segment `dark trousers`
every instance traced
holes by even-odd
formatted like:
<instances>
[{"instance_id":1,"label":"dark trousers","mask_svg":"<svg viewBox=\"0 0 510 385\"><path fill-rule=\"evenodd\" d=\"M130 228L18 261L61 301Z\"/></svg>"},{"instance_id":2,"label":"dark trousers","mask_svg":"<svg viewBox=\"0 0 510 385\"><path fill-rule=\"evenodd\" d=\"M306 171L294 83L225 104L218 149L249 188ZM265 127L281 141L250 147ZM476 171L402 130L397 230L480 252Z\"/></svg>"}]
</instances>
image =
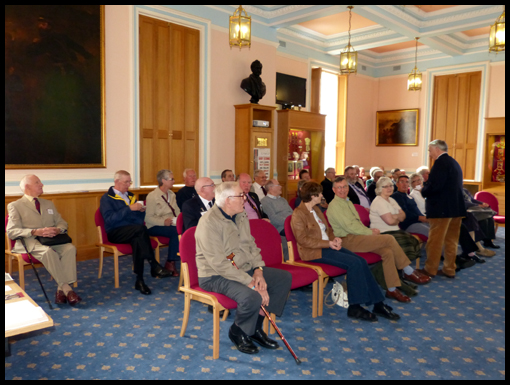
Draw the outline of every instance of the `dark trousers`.
<instances>
[{"instance_id":1,"label":"dark trousers","mask_svg":"<svg viewBox=\"0 0 510 385\"><path fill-rule=\"evenodd\" d=\"M368 306L384 301L384 297L368 266L366 260L350 251L344 248L338 251L330 248L326 249L322 249L322 259L313 260L313 262L332 265L347 270L347 288L349 305L359 305L364 304Z\"/></svg>"},{"instance_id":2,"label":"dark trousers","mask_svg":"<svg viewBox=\"0 0 510 385\"><path fill-rule=\"evenodd\" d=\"M130 244L133 250L132 258L133 257L134 272L137 276L138 279L143 279L144 263L144 259L147 259L151 265L156 264L154 252L147 229L145 225L130 225L128 226L124 226L114 229L107 233L108 241L115 243L126 243Z\"/></svg>"},{"instance_id":3,"label":"dark trousers","mask_svg":"<svg viewBox=\"0 0 510 385\"><path fill-rule=\"evenodd\" d=\"M249 336L255 334L257 321L262 301L262 297L256 291L241 283L224 278L221 276L213 276L205 278L199 278L199 285L204 290L222 294L236 301L238 305L236 310L235 323L245 333ZM292 280L292 275L288 272L283 270L265 267L262 273L267 284L267 289L269 297L269 304L265 309L270 313L281 316L290 291ZM246 271L246 273L253 277L254 270Z\"/></svg>"},{"instance_id":4,"label":"dark trousers","mask_svg":"<svg viewBox=\"0 0 510 385\"><path fill-rule=\"evenodd\" d=\"M175 226L154 226L147 230L150 236L161 236L169 238L170 240L168 251L167 261L178 261L181 259L176 255L179 251L179 241L177 231Z\"/></svg>"}]
</instances>

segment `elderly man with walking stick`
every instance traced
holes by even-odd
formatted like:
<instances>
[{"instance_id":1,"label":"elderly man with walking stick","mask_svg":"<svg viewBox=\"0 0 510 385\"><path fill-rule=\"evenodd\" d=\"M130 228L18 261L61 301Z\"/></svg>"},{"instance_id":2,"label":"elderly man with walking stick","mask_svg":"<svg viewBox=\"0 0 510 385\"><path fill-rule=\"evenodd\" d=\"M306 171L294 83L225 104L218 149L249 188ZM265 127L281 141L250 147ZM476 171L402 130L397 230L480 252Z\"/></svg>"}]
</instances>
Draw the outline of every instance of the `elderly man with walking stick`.
<instances>
[{"instance_id":1,"label":"elderly man with walking stick","mask_svg":"<svg viewBox=\"0 0 510 385\"><path fill-rule=\"evenodd\" d=\"M224 182L216 188L215 198L217 203L205 213L198 224L195 236L197 253L196 257L200 287L205 290L220 293L236 301L238 305L234 322L229 331L229 337L240 352L248 354L259 353L253 341L267 349L275 349L279 347L276 341L271 340L263 331L262 324L265 316L261 306L265 306L268 312L281 316L291 287L292 275L286 271L265 267L260 251L251 235L249 221L244 210L244 205L246 197L238 183L232 182ZM226 258L233 253L237 268Z\"/></svg>"}]
</instances>

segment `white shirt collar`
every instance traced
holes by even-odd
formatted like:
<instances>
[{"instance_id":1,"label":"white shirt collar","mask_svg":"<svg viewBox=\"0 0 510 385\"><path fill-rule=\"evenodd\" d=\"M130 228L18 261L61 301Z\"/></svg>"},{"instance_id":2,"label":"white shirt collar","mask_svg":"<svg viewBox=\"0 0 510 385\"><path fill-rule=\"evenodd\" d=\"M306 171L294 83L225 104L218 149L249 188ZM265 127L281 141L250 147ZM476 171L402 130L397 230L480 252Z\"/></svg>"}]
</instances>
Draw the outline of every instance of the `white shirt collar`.
<instances>
[{"instance_id":1,"label":"white shirt collar","mask_svg":"<svg viewBox=\"0 0 510 385\"><path fill-rule=\"evenodd\" d=\"M206 208L206 210L209 210L211 207L209 205L210 202L213 202L205 199L199 195L199 197Z\"/></svg>"},{"instance_id":2,"label":"white shirt collar","mask_svg":"<svg viewBox=\"0 0 510 385\"><path fill-rule=\"evenodd\" d=\"M273 199L277 199L281 197L275 196L274 196L268 193L268 194L265 196L270 198Z\"/></svg>"}]
</instances>

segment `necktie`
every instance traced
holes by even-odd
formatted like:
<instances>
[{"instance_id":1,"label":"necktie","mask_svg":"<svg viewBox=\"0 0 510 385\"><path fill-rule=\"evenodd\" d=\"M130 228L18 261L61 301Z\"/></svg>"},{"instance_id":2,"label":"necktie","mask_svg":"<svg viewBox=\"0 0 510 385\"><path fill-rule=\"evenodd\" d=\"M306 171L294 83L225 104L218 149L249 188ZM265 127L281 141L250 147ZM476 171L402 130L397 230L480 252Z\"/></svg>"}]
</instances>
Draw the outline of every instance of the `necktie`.
<instances>
[{"instance_id":1,"label":"necktie","mask_svg":"<svg viewBox=\"0 0 510 385\"><path fill-rule=\"evenodd\" d=\"M213 204L212 205L212 201L208 203L209 208L212 208Z\"/></svg>"},{"instance_id":2,"label":"necktie","mask_svg":"<svg viewBox=\"0 0 510 385\"><path fill-rule=\"evenodd\" d=\"M262 185L261 188L265 196L267 196L267 193L264 187Z\"/></svg>"},{"instance_id":3,"label":"necktie","mask_svg":"<svg viewBox=\"0 0 510 385\"><path fill-rule=\"evenodd\" d=\"M34 198L35 206L37 210L39 213L40 214L41 214L40 205L40 203L37 198Z\"/></svg>"},{"instance_id":4,"label":"necktie","mask_svg":"<svg viewBox=\"0 0 510 385\"><path fill-rule=\"evenodd\" d=\"M252 209L254 209L257 214L260 220L262 218L260 213L256 206L257 205L253 202L252 201L250 196L248 194L247 197L247 201Z\"/></svg>"},{"instance_id":5,"label":"necktie","mask_svg":"<svg viewBox=\"0 0 510 385\"><path fill-rule=\"evenodd\" d=\"M169 207L170 207L174 217L176 217L176 214L174 209L170 204L166 197L163 194L162 197L165 201Z\"/></svg>"}]
</instances>

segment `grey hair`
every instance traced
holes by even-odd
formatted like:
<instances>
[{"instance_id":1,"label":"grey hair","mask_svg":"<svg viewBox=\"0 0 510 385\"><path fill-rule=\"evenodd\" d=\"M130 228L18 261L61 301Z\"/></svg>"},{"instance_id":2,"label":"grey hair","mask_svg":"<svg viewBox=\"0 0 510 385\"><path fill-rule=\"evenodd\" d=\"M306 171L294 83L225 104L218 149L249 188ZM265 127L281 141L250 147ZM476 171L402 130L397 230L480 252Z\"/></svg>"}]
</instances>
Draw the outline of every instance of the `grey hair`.
<instances>
[{"instance_id":1,"label":"grey hair","mask_svg":"<svg viewBox=\"0 0 510 385\"><path fill-rule=\"evenodd\" d=\"M261 172L265 174L265 171L260 169L258 169L254 171L254 177L256 176Z\"/></svg>"},{"instance_id":2,"label":"grey hair","mask_svg":"<svg viewBox=\"0 0 510 385\"><path fill-rule=\"evenodd\" d=\"M27 182L29 177L34 176L36 176L33 174L26 174L21 180L19 185L22 192L25 193L25 190Z\"/></svg>"},{"instance_id":3,"label":"grey hair","mask_svg":"<svg viewBox=\"0 0 510 385\"><path fill-rule=\"evenodd\" d=\"M174 174L173 173L171 170L165 169L161 169L157 174L157 176L158 186L162 186L163 182L163 180L168 180L170 174Z\"/></svg>"},{"instance_id":4,"label":"grey hair","mask_svg":"<svg viewBox=\"0 0 510 385\"><path fill-rule=\"evenodd\" d=\"M130 176L130 173L124 170L121 170L117 171L114 175L114 181L115 181L119 180L122 175L126 175Z\"/></svg>"},{"instance_id":5,"label":"grey hair","mask_svg":"<svg viewBox=\"0 0 510 385\"><path fill-rule=\"evenodd\" d=\"M370 175L373 180L375 178L375 174L378 172L382 172L384 175L384 171L382 169L378 168L372 168L370 171Z\"/></svg>"},{"instance_id":6,"label":"grey hair","mask_svg":"<svg viewBox=\"0 0 510 385\"><path fill-rule=\"evenodd\" d=\"M420 178L420 179L423 184L423 176L419 173L414 173L410 175L409 179L412 184L413 179L417 178L416 177Z\"/></svg>"},{"instance_id":7,"label":"grey hair","mask_svg":"<svg viewBox=\"0 0 510 385\"><path fill-rule=\"evenodd\" d=\"M421 174L419 175L423 176L424 172L428 171L430 172L429 168L426 166L423 166L419 167L416 171L416 173Z\"/></svg>"},{"instance_id":8,"label":"grey hair","mask_svg":"<svg viewBox=\"0 0 510 385\"><path fill-rule=\"evenodd\" d=\"M187 176L187 172L190 171L195 171L191 168L186 168L183 172L183 178L186 178Z\"/></svg>"},{"instance_id":9,"label":"grey hair","mask_svg":"<svg viewBox=\"0 0 510 385\"><path fill-rule=\"evenodd\" d=\"M330 167L326 169L324 173L326 174L331 171L335 171L335 168L331 167Z\"/></svg>"},{"instance_id":10,"label":"grey hair","mask_svg":"<svg viewBox=\"0 0 510 385\"><path fill-rule=\"evenodd\" d=\"M429 143L430 146L433 146L439 148L441 151L448 152L448 146L446 142L442 140L436 139Z\"/></svg>"},{"instance_id":11,"label":"grey hair","mask_svg":"<svg viewBox=\"0 0 510 385\"><path fill-rule=\"evenodd\" d=\"M238 182L224 182L216 186L215 193L215 202L217 206L223 208L229 196L231 196L235 194L234 189L239 186Z\"/></svg>"},{"instance_id":12,"label":"grey hair","mask_svg":"<svg viewBox=\"0 0 510 385\"><path fill-rule=\"evenodd\" d=\"M375 192L377 196L379 196L383 188L382 186L388 184L388 183L392 184L393 183L391 178L385 177L381 177L376 184L376 187Z\"/></svg>"},{"instance_id":13,"label":"grey hair","mask_svg":"<svg viewBox=\"0 0 510 385\"><path fill-rule=\"evenodd\" d=\"M269 191L270 188L274 186L274 182L273 184L272 180L269 180L264 187L266 191Z\"/></svg>"}]
</instances>

